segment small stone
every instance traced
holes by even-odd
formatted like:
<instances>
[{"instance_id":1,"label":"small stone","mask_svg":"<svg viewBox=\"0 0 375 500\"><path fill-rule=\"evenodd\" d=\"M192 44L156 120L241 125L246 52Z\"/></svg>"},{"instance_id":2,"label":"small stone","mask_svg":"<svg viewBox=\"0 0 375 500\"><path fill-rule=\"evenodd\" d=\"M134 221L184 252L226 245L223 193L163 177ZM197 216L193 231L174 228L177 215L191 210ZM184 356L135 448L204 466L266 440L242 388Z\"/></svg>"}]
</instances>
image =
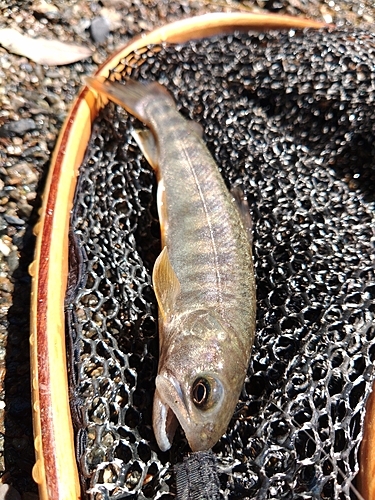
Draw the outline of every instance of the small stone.
<instances>
[{"instance_id":1,"label":"small stone","mask_svg":"<svg viewBox=\"0 0 375 500\"><path fill-rule=\"evenodd\" d=\"M25 232L26 228L24 226L23 228L12 236L12 242L18 249L22 249L23 247L23 241L25 236ZM1 289L1 277L0 279L0 291Z\"/></svg>"},{"instance_id":2,"label":"small stone","mask_svg":"<svg viewBox=\"0 0 375 500\"><path fill-rule=\"evenodd\" d=\"M27 219L29 218L32 212L33 208L32 206L26 203L22 203L21 205L20 203L18 210L19 210L19 214Z\"/></svg>"},{"instance_id":3,"label":"small stone","mask_svg":"<svg viewBox=\"0 0 375 500\"><path fill-rule=\"evenodd\" d=\"M61 101L61 96L54 94L51 92L46 92L45 95L44 99L51 105L55 104L60 101Z\"/></svg>"},{"instance_id":4,"label":"small stone","mask_svg":"<svg viewBox=\"0 0 375 500\"><path fill-rule=\"evenodd\" d=\"M21 65L22 69L23 69L29 73L32 73L34 70L33 66L28 62L26 63L25 63Z\"/></svg>"},{"instance_id":5,"label":"small stone","mask_svg":"<svg viewBox=\"0 0 375 500\"><path fill-rule=\"evenodd\" d=\"M21 497L17 490L13 487L11 485L0 483L0 500L21 500Z\"/></svg>"},{"instance_id":6,"label":"small stone","mask_svg":"<svg viewBox=\"0 0 375 500\"><path fill-rule=\"evenodd\" d=\"M93 20L90 27L90 33L93 40L93 41L97 43L101 43L105 41L110 31L110 24L108 20L104 17L97 17L93 19Z\"/></svg>"},{"instance_id":7,"label":"small stone","mask_svg":"<svg viewBox=\"0 0 375 500\"><path fill-rule=\"evenodd\" d=\"M18 226L18 225L20 226L25 224L25 221L16 216L5 214L4 217L7 222L12 225Z\"/></svg>"},{"instance_id":8,"label":"small stone","mask_svg":"<svg viewBox=\"0 0 375 500\"><path fill-rule=\"evenodd\" d=\"M26 101L25 100L23 97L15 95L12 95L11 98L11 105L13 110L17 112L19 108L24 106Z\"/></svg>"},{"instance_id":9,"label":"small stone","mask_svg":"<svg viewBox=\"0 0 375 500\"><path fill-rule=\"evenodd\" d=\"M58 79L62 78L62 74L58 71L54 69L50 69L46 71L45 76L51 79Z\"/></svg>"},{"instance_id":10,"label":"small stone","mask_svg":"<svg viewBox=\"0 0 375 500\"><path fill-rule=\"evenodd\" d=\"M6 237L8 237L12 242L12 238L14 234L15 235L17 231L16 227L12 225L8 225L7 228L7 233ZM5 240L5 237L4 238Z\"/></svg>"},{"instance_id":11,"label":"small stone","mask_svg":"<svg viewBox=\"0 0 375 500\"><path fill-rule=\"evenodd\" d=\"M92 57L93 62L99 65L103 63L105 61L105 57L104 55L99 53L100 52L95 52Z\"/></svg>"},{"instance_id":12,"label":"small stone","mask_svg":"<svg viewBox=\"0 0 375 500\"><path fill-rule=\"evenodd\" d=\"M114 8L107 8L105 7L101 9L100 13L102 17L103 17L109 22L110 26L110 30L113 31L122 27L123 23L123 19L121 13L119 12Z\"/></svg>"},{"instance_id":13,"label":"small stone","mask_svg":"<svg viewBox=\"0 0 375 500\"><path fill-rule=\"evenodd\" d=\"M0 253L6 257L9 256L10 252L10 248L5 244L3 240L0 240Z\"/></svg>"},{"instance_id":14,"label":"small stone","mask_svg":"<svg viewBox=\"0 0 375 500\"><path fill-rule=\"evenodd\" d=\"M33 10L38 13L43 14L52 13L52 12L56 13L58 12L58 8L54 5L50 3L48 3L44 0L38 0L34 2L33 1L32 8Z\"/></svg>"},{"instance_id":15,"label":"small stone","mask_svg":"<svg viewBox=\"0 0 375 500\"><path fill-rule=\"evenodd\" d=\"M145 21L142 21L142 19L138 24L138 26L140 29L145 31L150 29L150 25Z\"/></svg>"},{"instance_id":16,"label":"small stone","mask_svg":"<svg viewBox=\"0 0 375 500\"><path fill-rule=\"evenodd\" d=\"M10 280L6 277L0 277L0 290L5 292L7 293L11 293L13 290L14 289L13 285ZM1 239L0 241L1 243Z\"/></svg>"},{"instance_id":17,"label":"small stone","mask_svg":"<svg viewBox=\"0 0 375 500\"><path fill-rule=\"evenodd\" d=\"M0 137L9 137L13 135L24 135L27 131L34 130L38 127L34 120L29 118L24 118L26 119L21 119L17 121L9 122L0 127Z\"/></svg>"},{"instance_id":18,"label":"small stone","mask_svg":"<svg viewBox=\"0 0 375 500\"><path fill-rule=\"evenodd\" d=\"M35 200L35 199L37 195L38 194L34 191L32 192L30 192L26 194L26 199L27 201L31 201Z\"/></svg>"},{"instance_id":19,"label":"small stone","mask_svg":"<svg viewBox=\"0 0 375 500\"><path fill-rule=\"evenodd\" d=\"M14 249L9 255L7 259L8 267L9 267L10 273L12 273L18 268L19 264L19 259L18 252L15 250Z\"/></svg>"},{"instance_id":20,"label":"small stone","mask_svg":"<svg viewBox=\"0 0 375 500\"><path fill-rule=\"evenodd\" d=\"M22 154L22 148L18 146L15 146L11 145L6 148L7 153L11 156L18 156Z\"/></svg>"},{"instance_id":21,"label":"small stone","mask_svg":"<svg viewBox=\"0 0 375 500\"><path fill-rule=\"evenodd\" d=\"M7 169L8 180L8 184L12 185L25 184L31 184L37 182L37 177L35 173L29 164L25 162L21 162Z\"/></svg>"},{"instance_id":22,"label":"small stone","mask_svg":"<svg viewBox=\"0 0 375 500\"><path fill-rule=\"evenodd\" d=\"M13 138L12 141L14 145L19 146L23 144L23 141L21 137L19 137L17 136Z\"/></svg>"},{"instance_id":23,"label":"small stone","mask_svg":"<svg viewBox=\"0 0 375 500\"><path fill-rule=\"evenodd\" d=\"M363 15L363 19L368 23L369 23L373 24L374 22L374 17L369 14L366 13Z\"/></svg>"}]
</instances>

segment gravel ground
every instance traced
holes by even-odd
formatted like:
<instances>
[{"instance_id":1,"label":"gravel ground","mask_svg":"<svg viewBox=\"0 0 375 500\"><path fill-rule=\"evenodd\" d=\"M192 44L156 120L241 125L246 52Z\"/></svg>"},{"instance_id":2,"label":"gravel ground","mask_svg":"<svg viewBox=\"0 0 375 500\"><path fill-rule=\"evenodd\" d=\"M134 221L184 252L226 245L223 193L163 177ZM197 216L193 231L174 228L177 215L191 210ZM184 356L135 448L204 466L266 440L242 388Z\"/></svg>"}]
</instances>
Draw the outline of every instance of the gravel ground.
<instances>
[{"instance_id":1,"label":"gravel ground","mask_svg":"<svg viewBox=\"0 0 375 500\"><path fill-rule=\"evenodd\" d=\"M15 28L32 37L57 38L61 41L79 44L93 50L92 58L65 66L43 66L21 56L12 54L0 47L0 365L0 498L32 500L37 498L37 488L31 477L34 456L31 417L29 362L29 310L31 281L28 272L28 266L33 258L35 240L31 229L37 221L40 198L54 145L65 116L81 85L83 76L91 73L118 47L137 34L170 21L210 11L266 9L273 12L301 15L342 25L347 23L372 29L375 12L372 0L360 2L325 0L277 0L252 2L183 0L172 2L168 0L49 0L24 1L0 0L0 28Z\"/></svg>"}]
</instances>

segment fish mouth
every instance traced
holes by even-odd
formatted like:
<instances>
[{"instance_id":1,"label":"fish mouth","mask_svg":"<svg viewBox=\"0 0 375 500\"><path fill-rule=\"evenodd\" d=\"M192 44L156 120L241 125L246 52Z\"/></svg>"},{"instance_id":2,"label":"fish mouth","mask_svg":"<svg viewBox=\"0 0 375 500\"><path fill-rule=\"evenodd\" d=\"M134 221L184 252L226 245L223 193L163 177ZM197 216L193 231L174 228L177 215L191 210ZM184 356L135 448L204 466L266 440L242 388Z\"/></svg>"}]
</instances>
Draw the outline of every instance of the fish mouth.
<instances>
[{"instance_id":1,"label":"fish mouth","mask_svg":"<svg viewBox=\"0 0 375 500\"><path fill-rule=\"evenodd\" d=\"M179 422L186 434L190 419L181 388L179 384L175 378L169 374L157 375L156 382L156 388L154 397L153 412L153 424L154 432L159 448L163 451L167 451L171 446Z\"/></svg>"},{"instance_id":2,"label":"fish mouth","mask_svg":"<svg viewBox=\"0 0 375 500\"><path fill-rule=\"evenodd\" d=\"M215 427L210 418L205 421L196 422L185 399L184 394L178 381L171 375L167 373L162 375L159 374L156 379L156 389L154 397L153 414L153 424L154 432L159 448L163 451L167 451L171 447L176 430L179 424L180 424L184 432L192 452L208 450L213 446L224 431L219 436Z\"/></svg>"}]
</instances>

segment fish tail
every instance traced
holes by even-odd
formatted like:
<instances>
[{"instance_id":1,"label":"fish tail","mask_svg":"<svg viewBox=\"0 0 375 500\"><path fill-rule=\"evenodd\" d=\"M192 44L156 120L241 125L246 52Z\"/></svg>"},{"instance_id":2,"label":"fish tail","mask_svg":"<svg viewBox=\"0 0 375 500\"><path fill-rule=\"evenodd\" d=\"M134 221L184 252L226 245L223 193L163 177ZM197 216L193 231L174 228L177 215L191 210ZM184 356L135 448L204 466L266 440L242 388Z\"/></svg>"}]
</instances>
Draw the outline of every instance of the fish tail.
<instances>
[{"instance_id":1,"label":"fish tail","mask_svg":"<svg viewBox=\"0 0 375 500\"><path fill-rule=\"evenodd\" d=\"M102 80L98 78L86 77L86 83L95 90L105 95L117 104L123 107L129 112L149 126L149 120L145 108L145 103L156 98L161 97L165 100L169 100L174 105L173 98L163 86L157 82L147 83L141 83L131 79L127 80L125 85L107 80Z\"/></svg>"}]
</instances>

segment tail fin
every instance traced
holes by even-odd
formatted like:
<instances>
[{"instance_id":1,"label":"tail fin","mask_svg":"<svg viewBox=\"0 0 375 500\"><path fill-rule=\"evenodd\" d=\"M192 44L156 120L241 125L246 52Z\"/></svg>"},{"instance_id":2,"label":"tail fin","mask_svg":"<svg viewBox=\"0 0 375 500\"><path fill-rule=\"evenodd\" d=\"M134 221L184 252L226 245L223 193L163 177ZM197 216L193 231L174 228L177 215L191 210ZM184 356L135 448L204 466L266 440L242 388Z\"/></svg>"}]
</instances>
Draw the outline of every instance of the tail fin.
<instances>
[{"instance_id":1,"label":"tail fin","mask_svg":"<svg viewBox=\"0 0 375 500\"><path fill-rule=\"evenodd\" d=\"M101 80L98 78L86 77L86 84L99 92L104 94L110 99L124 108L130 113L148 125L149 120L145 108L145 103L150 100L154 100L158 97L169 100L174 105L173 98L163 86L157 82L147 83L144 84L131 79L127 81L125 85L107 80Z\"/></svg>"}]
</instances>

